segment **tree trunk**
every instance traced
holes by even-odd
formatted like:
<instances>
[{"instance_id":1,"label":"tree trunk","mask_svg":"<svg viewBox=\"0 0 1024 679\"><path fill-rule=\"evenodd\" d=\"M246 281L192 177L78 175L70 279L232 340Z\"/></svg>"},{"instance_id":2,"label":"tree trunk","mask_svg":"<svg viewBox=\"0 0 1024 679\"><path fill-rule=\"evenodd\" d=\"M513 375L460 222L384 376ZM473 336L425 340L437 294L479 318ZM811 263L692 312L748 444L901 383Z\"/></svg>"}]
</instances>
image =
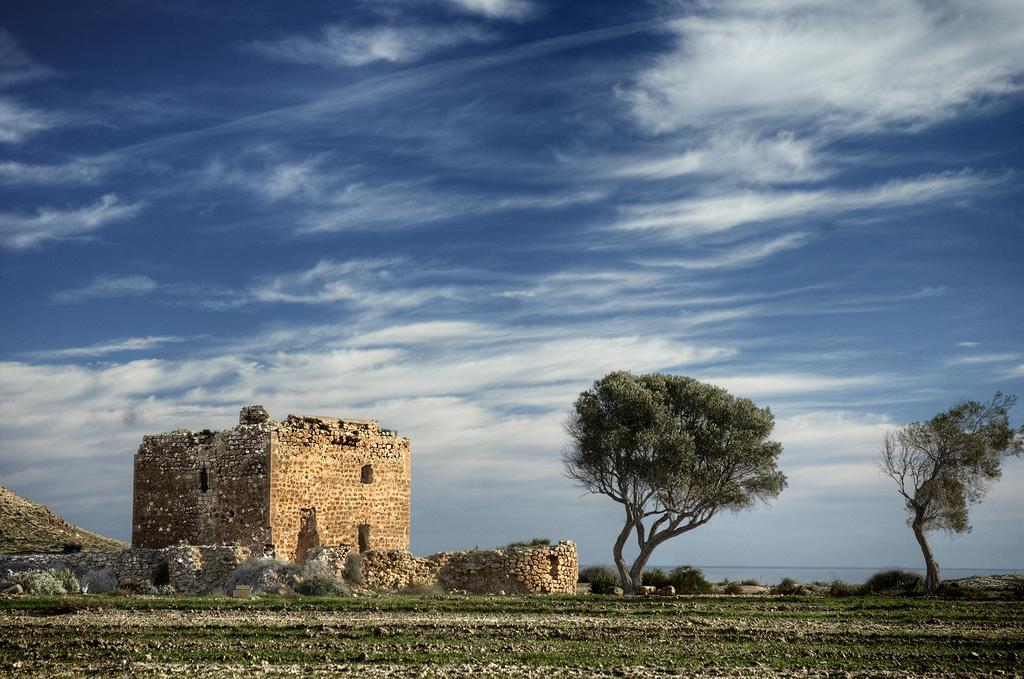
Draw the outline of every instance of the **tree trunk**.
<instances>
[{"instance_id":1,"label":"tree trunk","mask_svg":"<svg viewBox=\"0 0 1024 679\"><path fill-rule=\"evenodd\" d=\"M925 581L925 588L927 592L932 592L938 587L939 581L939 567L928 542L920 520L915 520L912 524L913 531L921 549L926 565L927 571Z\"/></svg>"},{"instance_id":2,"label":"tree trunk","mask_svg":"<svg viewBox=\"0 0 1024 679\"><path fill-rule=\"evenodd\" d=\"M633 585L634 591L638 591L642 584L643 571L652 554L656 547L664 541L663 534L658 534L648 540L640 551L630 570L630 575Z\"/></svg>"},{"instance_id":3,"label":"tree trunk","mask_svg":"<svg viewBox=\"0 0 1024 679\"><path fill-rule=\"evenodd\" d=\"M632 581L624 558L622 552L629 535L633 528L634 523L628 520L613 546L613 559L619 573L619 577L620 585L626 593L633 592Z\"/></svg>"}]
</instances>

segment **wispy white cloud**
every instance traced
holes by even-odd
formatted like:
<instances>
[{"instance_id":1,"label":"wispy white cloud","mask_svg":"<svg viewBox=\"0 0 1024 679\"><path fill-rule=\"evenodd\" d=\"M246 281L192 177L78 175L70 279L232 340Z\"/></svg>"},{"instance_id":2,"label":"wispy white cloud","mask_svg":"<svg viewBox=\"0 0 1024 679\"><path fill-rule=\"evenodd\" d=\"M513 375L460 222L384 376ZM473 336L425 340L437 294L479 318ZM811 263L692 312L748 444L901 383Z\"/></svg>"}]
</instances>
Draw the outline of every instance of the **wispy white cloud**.
<instances>
[{"instance_id":1,"label":"wispy white cloud","mask_svg":"<svg viewBox=\"0 0 1024 679\"><path fill-rule=\"evenodd\" d=\"M824 0L787 0L763 3L728 0L705 7L709 11L673 20L667 28L677 37L676 47L646 68L626 95L639 122L655 131L708 126L724 117L735 123L764 126L813 122L831 129L854 131L873 130L893 125L903 127L936 123L1001 96L1020 91L1022 67L1019 38L1024 31L1024 6L1011 0L978 3L970 0L924 3L908 0L875 0L839 6Z\"/></svg>"},{"instance_id":2,"label":"wispy white cloud","mask_svg":"<svg viewBox=\"0 0 1024 679\"><path fill-rule=\"evenodd\" d=\"M38 208L36 214L31 216L9 213L0 213L0 246L17 250L33 247L50 240L59 240L85 236L94 232L113 222L133 217L140 212L143 206L143 202L122 203L116 194L106 194L92 205L64 210L50 207Z\"/></svg>"},{"instance_id":3,"label":"wispy white cloud","mask_svg":"<svg viewBox=\"0 0 1024 679\"><path fill-rule=\"evenodd\" d=\"M156 281L146 275L116 275L108 274L98 276L89 284L80 288L60 291L52 295L51 299L56 302L63 303L74 303L94 299L116 298L149 294L159 287Z\"/></svg>"},{"instance_id":4,"label":"wispy white cloud","mask_svg":"<svg viewBox=\"0 0 1024 679\"><path fill-rule=\"evenodd\" d=\"M1006 353L973 354L968 356L961 356L948 359L943 364L947 366L968 365L974 365L998 363L1008 363L1017 361L1024 358L1024 354L1017 352L1010 352Z\"/></svg>"},{"instance_id":5,"label":"wispy white cloud","mask_svg":"<svg viewBox=\"0 0 1024 679\"><path fill-rule=\"evenodd\" d=\"M623 159L617 158L603 159L604 163L612 167L611 174L618 176L660 180L695 174L707 175L754 183L782 183L822 180L831 173L822 156L819 140L807 137L800 137L786 130L767 137L750 132L715 131L706 142L681 152L666 155L662 150L643 156Z\"/></svg>"},{"instance_id":6,"label":"wispy white cloud","mask_svg":"<svg viewBox=\"0 0 1024 679\"><path fill-rule=\"evenodd\" d=\"M399 274L408 264L399 259L358 259L339 262L323 260L307 270L273 276L253 286L248 293L253 301L270 303L321 304L343 303L379 309L409 308L418 306L430 300L451 298L460 294L458 289L450 286L424 285L412 285Z\"/></svg>"},{"instance_id":7,"label":"wispy white cloud","mask_svg":"<svg viewBox=\"0 0 1024 679\"><path fill-rule=\"evenodd\" d=\"M471 24L383 26L356 28L335 24L324 27L317 36L292 35L272 40L261 40L250 43L245 48L267 58L279 61L322 66L360 66L379 61L406 63L417 61L434 52L463 44L489 42L497 36L486 28Z\"/></svg>"},{"instance_id":8,"label":"wispy white cloud","mask_svg":"<svg viewBox=\"0 0 1024 679\"><path fill-rule=\"evenodd\" d=\"M198 175L203 186L230 186L238 188L268 201L275 201L289 198L320 199L328 187L340 179L337 171L325 167L326 156L322 154L300 158L289 158L273 148L262 147L248 151L244 158L231 161L218 157L211 160Z\"/></svg>"},{"instance_id":9,"label":"wispy white cloud","mask_svg":"<svg viewBox=\"0 0 1024 679\"><path fill-rule=\"evenodd\" d=\"M967 197L981 190L997 187L1001 180L964 171L897 180L865 189L846 189L832 188L812 190L763 191L741 191L690 198L674 201L627 206L622 209L623 218L616 224L616 228L628 230L655 229L671 236L682 237L726 231L747 223L778 221L809 216L833 216L856 211L886 209Z\"/></svg>"},{"instance_id":10,"label":"wispy white cloud","mask_svg":"<svg viewBox=\"0 0 1024 679\"><path fill-rule=\"evenodd\" d=\"M968 348L975 348L983 344L979 342L969 341L963 341L957 343L957 347Z\"/></svg>"},{"instance_id":11,"label":"wispy white cloud","mask_svg":"<svg viewBox=\"0 0 1024 679\"><path fill-rule=\"evenodd\" d=\"M26 107L11 97L0 97L0 142L17 144L42 131L60 125L59 115Z\"/></svg>"},{"instance_id":12,"label":"wispy white cloud","mask_svg":"<svg viewBox=\"0 0 1024 679\"><path fill-rule=\"evenodd\" d=\"M54 184L67 185L94 184L105 174L106 168L99 164L83 161L78 161L55 165L48 165L32 164L15 161L0 161L0 184L30 184L47 185Z\"/></svg>"},{"instance_id":13,"label":"wispy white cloud","mask_svg":"<svg viewBox=\"0 0 1024 679\"><path fill-rule=\"evenodd\" d=\"M756 264L781 252L801 247L811 240L811 234L798 232L784 235L770 240L740 244L730 249L720 249L699 257L683 258L653 258L637 260L641 265L701 270L735 268Z\"/></svg>"},{"instance_id":14,"label":"wispy white cloud","mask_svg":"<svg viewBox=\"0 0 1024 679\"><path fill-rule=\"evenodd\" d=\"M723 386L731 392L738 395L761 398L806 393L825 393L838 390L868 389L892 383L894 378L890 375L871 375L839 376L798 373L773 373L768 374L734 375L719 375L707 377L706 381Z\"/></svg>"},{"instance_id":15,"label":"wispy white cloud","mask_svg":"<svg viewBox=\"0 0 1024 679\"><path fill-rule=\"evenodd\" d=\"M21 83L53 77L56 73L53 69L37 63L21 48L13 35L0 27L0 88L4 88Z\"/></svg>"},{"instance_id":16,"label":"wispy white cloud","mask_svg":"<svg viewBox=\"0 0 1024 679\"><path fill-rule=\"evenodd\" d=\"M465 11L491 18L522 20L534 16L538 11L538 5L530 0L445 0L450 4L455 6Z\"/></svg>"},{"instance_id":17,"label":"wispy white cloud","mask_svg":"<svg viewBox=\"0 0 1024 679\"><path fill-rule=\"evenodd\" d=\"M87 346L66 348L47 351L34 352L33 355L41 358L52 359L68 359L98 357L125 352L143 351L171 343L183 342L185 338L174 336L146 336L99 343Z\"/></svg>"}]
</instances>

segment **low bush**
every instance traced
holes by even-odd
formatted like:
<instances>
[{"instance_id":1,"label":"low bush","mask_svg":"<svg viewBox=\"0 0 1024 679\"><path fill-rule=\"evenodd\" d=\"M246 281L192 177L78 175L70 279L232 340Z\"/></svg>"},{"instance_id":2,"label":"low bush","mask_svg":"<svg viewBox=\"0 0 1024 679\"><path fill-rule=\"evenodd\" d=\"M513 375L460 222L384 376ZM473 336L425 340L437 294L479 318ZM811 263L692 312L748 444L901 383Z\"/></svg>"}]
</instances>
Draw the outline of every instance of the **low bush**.
<instances>
[{"instance_id":1,"label":"low bush","mask_svg":"<svg viewBox=\"0 0 1024 679\"><path fill-rule=\"evenodd\" d=\"M591 583L594 577L599 576L606 576L616 577L616 573L611 567L603 565L592 565L581 568L579 572L578 582L586 584Z\"/></svg>"},{"instance_id":2,"label":"low bush","mask_svg":"<svg viewBox=\"0 0 1024 679\"><path fill-rule=\"evenodd\" d=\"M854 596L860 593L861 589L859 586L848 583L838 579L831 582L828 589L828 595L834 597L845 597Z\"/></svg>"},{"instance_id":3,"label":"low bush","mask_svg":"<svg viewBox=\"0 0 1024 679\"><path fill-rule=\"evenodd\" d=\"M84 593L91 594L103 594L108 593L118 587L118 580L112 567L87 571L80 580L81 588Z\"/></svg>"},{"instance_id":4,"label":"low bush","mask_svg":"<svg viewBox=\"0 0 1024 679\"><path fill-rule=\"evenodd\" d=\"M73 553L81 552L83 548L82 544L73 542L69 542L62 545L62 552L66 554Z\"/></svg>"},{"instance_id":5,"label":"low bush","mask_svg":"<svg viewBox=\"0 0 1024 679\"><path fill-rule=\"evenodd\" d=\"M775 587L771 588L774 594L787 595L799 595L805 593L805 589L793 579L785 576Z\"/></svg>"},{"instance_id":6,"label":"low bush","mask_svg":"<svg viewBox=\"0 0 1024 679\"><path fill-rule=\"evenodd\" d=\"M547 538L533 538L527 541L521 541L509 543L502 549L507 549L515 547L546 547L551 545L551 540Z\"/></svg>"},{"instance_id":7,"label":"low bush","mask_svg":"<svg viewBox=\"0 0 1024 679\"><path fill-rule=\"evenodd\" d=\"M741 594L743 590L742 589L743 586L739 583L726 580L722 583L723 585L723 591L727 594L734 595Z\"/></svg>"},{"instance_id":8,"label":"low bush","mask_svg":"<svg viewBox=\"0 0 1024 679\"><path fill-rule=\"evenodd\" d=\"M968 594L965 590L956 583L952 582L940 582L935 592L936 595L947 598L965 598Z\"/></svg>"},{"instance_id":9,"label":"low bush","mask_svg":"<svg viewBox=\"0 0 1024 679\"><path fill-rule=\"evenodd\" d=\"M238 565L228 578L225 587L226 594L232 594L237 586L241 585L250 587L253 593L278 594L285 587L289 587L294 584L301 571L300 567L290 562L272 558L258 558L245 561Z\"/></svg>"},{"instance_id":10,"label":"low bush","mask_svg":"<svg viewBox=\"0 0 1024 679\"><path fill-rule=\"evenodd\" d=\"M297 582L294 588L296 593L308 596L351 596L351 589L343 579L336 576L321 564L308 564L303 569L301 581Z\"/></svg>"},{"instance_id":11,"label":"low bush","mask_svg":"<svg viewBox=\"0 0 1024 679\"><path fill-rule=\"evenodd\" d=\"M134 584L136 583L123 584L111 592L114 594L122 595L133 595L154 596L160 593L156 585L149 582Z\"/></svg>"},{"instance_id":12,"label":"low bush","mask_svg":"<svg viewBox=\"0 0 1024 679\"><path fill-rule=\"evenodd\" d=\"M761 584L759 580L750 578L752 579L746 579L741 581L741 584L745 586L760 586Z\"/></svg>"},{"instance_id":13,"label":"low bush","mask_svg":"<svg viewBox=\"0 0 1024 679\"><path fill-rule=\"evenodd\" d=\"M413 583L399 591L400 594L418 596L437 596L447 594L443 587L436 583Z\"/></svg>"},{"instance_id":14,"label":"low bush","mask_svg":"<svg viewBox=\"0 0 1024 679\"><path fill-rule=\"evenodd\" d=\"M892 569L875 573L863 585L862 590L867 593L891 593L895 592L906 593L919 591L923 588L924 580L919 574L898 569Z\"/></svg>"},{"instance_id":15,"label":"low bush","mask_svg":"<svg viewBox=\"0 0 1024 679\"><path fill-rule=\"evenodd\" d=\"M611 594L615 588L619 586L619 581L618 577L610 568L604 567L598 567L602 570L594 570L589 575L590 592L594 594Z\"/></svg>"},{"instance_id":16,"label":"low bush","mask_svg":"<svg viewBox=\"0 0 1024 679\"><path fill-rule=\"evenodd\" d=\"M655 567L644 571L642 577L642 584L646 586L653 586L659 589L668 585L672 584L668 575L663 569Z\"/></svg>"},{"instance_id":17,"label":"low bush","mask_svg":"<svg viewBox=\"0 0 1024 679\"><path fill-rule=\"evenodd\" d=\"M66 569L56 570L31 569L18 572L9 572L0 583L0 590L16 584L20 585L25 593L40 595L57 595L78 594L81 590L78 580L71 571Z\"/></svg>"},{"instance_id":18,"label":"low bush","mask_svg":"<svg viewBox=\"0 0 1024 679\"><path fill-rule=\"evenodd\" d=\"M672 570L669 575L670 583L675 587L677 594L707 594L713 592L713 587L704 577L702 571L694 567L687 565L683 565Z\"/></svg>"}]
</instances>

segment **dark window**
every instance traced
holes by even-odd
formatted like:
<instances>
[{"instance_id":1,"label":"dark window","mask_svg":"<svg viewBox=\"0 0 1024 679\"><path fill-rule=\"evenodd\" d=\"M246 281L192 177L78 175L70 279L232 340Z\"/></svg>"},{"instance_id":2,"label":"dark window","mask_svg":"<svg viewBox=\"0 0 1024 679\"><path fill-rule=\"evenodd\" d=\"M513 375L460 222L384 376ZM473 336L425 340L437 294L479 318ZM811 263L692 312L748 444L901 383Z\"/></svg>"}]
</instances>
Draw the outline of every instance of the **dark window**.
<instances>
[{"instance_id":1,"label":"dark window","mask_svg":"<svg viewBox=\"0 0 1024 679\"><path fill-rule=\"evenodd\" d=\"M370 549L370 525L366 524L360 524L358 527L358 545L360 554Z\"/></svg>"},{"instance_id":2,"label":"dark window","mask_svg":"<svg viewBox=\"0 0 1024 679\"><path fill-rule=\"evenodd\" d=\"M201 470L200 477L200 489L202 493L206 493L209 489L209 477L207 469L205 467Z\"/></svg>"},{"instance_id":3,"label":"dark window","mask_svg":"<svg viewBox=\"0 0 1024 679\"><path fill-rule=\"evenodd\" d=\"M558 557L552 554L548 556L549 559L550 575L553 580L558 580L559 574L559 564Z\"/></svg>"},{"instance_id":4,"label":"dark window","mask_svg":"<svg viewBox=\"0 0 1024 679\"><path fill-rule=\"evenodd\" d=\"M373 470L372 465L368 464L361 467L361 484L373 484Z\"/></svg>"}]
</instances>

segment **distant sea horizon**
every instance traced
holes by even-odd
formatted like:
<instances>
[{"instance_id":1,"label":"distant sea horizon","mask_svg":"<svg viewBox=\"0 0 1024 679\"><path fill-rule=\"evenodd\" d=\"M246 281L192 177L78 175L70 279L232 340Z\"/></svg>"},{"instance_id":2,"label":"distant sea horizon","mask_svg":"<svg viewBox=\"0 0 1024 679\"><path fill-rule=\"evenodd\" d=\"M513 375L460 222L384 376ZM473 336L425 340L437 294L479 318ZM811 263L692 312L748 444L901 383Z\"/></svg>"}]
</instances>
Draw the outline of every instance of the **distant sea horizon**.
<instances>
[{"instance_id":1,"label":"distant sea horizon","mask_svg":"<svg viewBox=\"0 0 1024 679\"><path fill-rule=\"evenodd\" d=\"M776 584L784 578L788 577L802 583L819 582L830 582L838 579L853 584L862 584L874 573L895 568L925 575L924 566L830 567L800 566L751 566L693 565L703 572L705 578L712 582L720 582L724 580L737 581L755 579L762 584L771 585ZM1024 568L942 568L940 563L940 576L944 581L982 575L1009 574L1024 574ZM677 566L674 565L652 564L649 568L657 567L669 571Z\"/></svg>"}]
</instances>

